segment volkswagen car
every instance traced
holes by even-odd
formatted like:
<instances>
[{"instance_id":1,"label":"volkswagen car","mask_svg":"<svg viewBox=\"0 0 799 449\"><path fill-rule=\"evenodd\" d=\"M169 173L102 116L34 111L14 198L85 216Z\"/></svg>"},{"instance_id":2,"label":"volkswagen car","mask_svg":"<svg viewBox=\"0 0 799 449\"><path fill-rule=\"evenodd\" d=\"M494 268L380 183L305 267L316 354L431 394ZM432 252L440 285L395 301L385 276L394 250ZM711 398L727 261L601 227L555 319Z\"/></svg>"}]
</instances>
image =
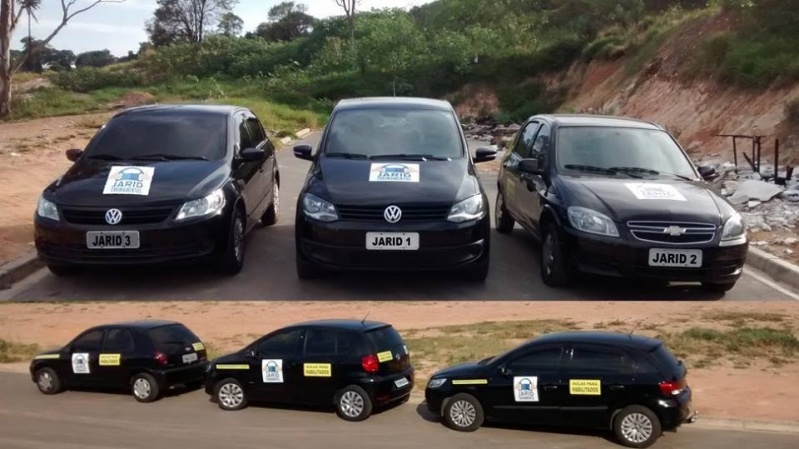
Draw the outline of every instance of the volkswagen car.
<instances>
[{"instance_id":1,"label":"volkswagen car","mask_svg":"<svg viewBox=\"0 0 799 449\"><path fill-rule=\"evenodd\" d=\"M166 263L197 261L214 262L221 272L236 275L243 267L246 234L260 222L269 226L278 220L280 177L273 146L258 118L249 110L233 106L164 105L133 108L116 114L95 135L84 150L67 150L67 158L74 163L65 174L48 186L40 197L35 215L35 244L39 256L55 275L71 274L82 266Z\"/></svg>"},{"instance_id":2,"label":"volkswagen car","mask_svg":"<svg viewBox=\"0 0 799 449\"><path fill-rule=\"evenodd\" d=\"M496 151L488 147L478 148L472 156L455 111L448 102L431 98L351 98L337 103L315 153L310 145L302 144L293 148L296 157L313 162L299 197L295 221L297 274L301 278L310 278L329 270L442 270L457 271L468 279L485 280L489 270L490 224L488 199L480 183L474 164L495 159Z\"/></svg>"},{"instance_id":3,"label":"volkswagen car","mask_svg":"<svg viewBox=\"0 0 799 449\"><path fill-rule=\"evenodd\" d=\"M539 115L532 117L523 125L500 167L495 216L497 232L508 234L517 222L542 242L540 266L542 281L551 286L568 286L576 273L643 279L657 283L698 282L711 291L725 292L731 289L742 274L748 251L746 227L741 214L706 181L717 176L713 167L696 167L675 139L660 125L628 118L572 115Z\"/></svg>"}]
</instances>

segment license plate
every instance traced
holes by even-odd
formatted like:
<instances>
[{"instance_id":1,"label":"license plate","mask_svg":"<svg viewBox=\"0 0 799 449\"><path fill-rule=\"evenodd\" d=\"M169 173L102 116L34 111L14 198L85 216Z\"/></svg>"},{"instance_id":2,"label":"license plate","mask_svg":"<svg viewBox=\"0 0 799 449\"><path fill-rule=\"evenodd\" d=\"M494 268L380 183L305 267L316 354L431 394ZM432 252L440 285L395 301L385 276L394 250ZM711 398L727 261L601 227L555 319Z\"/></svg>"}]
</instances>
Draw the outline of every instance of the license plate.
<instances>
[{"instance_id":1,"label":"license plate","mask_svg":"<svg viewBox=\"0 0 799 449\"><path fill-rule=\"evenodd\" d=\"M410 383L409 382L407 379L408 378L402 378L395 381L395 383L396 387L401 388L406 386Z\"/></svg>"},{"instance_id":2,"label":"license plate","mask_svg":"<svg viewBox=\"0 0 799 449\"><path fill-rule=\"evenodd\" d=\"M649 254L649 266L656 267L671 267L700 268L702 265L702 250L662 249L650 249Z\"/></svg>"},{"instance_id":3,"label":"license plate","mask_svg":"<svg viewBox=\"0 0 799 449\"><path fill-rule=\"evenodd\" d=\"M414 233L367 232L366 235L366 250L419 250L419 233Z\"/></svg>"},{"instance_id":4,"label":"license plate","mask_svg":"<svg viewBox=\"0 0 799 449\"><path fill-rule=\"evenodd\" d=\"M182 356L183 363L187 363L185 364L191 363L198 360L198 357L196 353L189 353L191 354L186 354Z\"/></svg>"},{"instance_id":5,"label":"license plate","mask_svg":"<svg viewBox=\"0 0 799 449\"><path fill-rule=\"evenodd\" d=\"M86 233L86 244L89 249L138 249L140 245L139 231L90 231Z\"/></svg>"}]
</instances>

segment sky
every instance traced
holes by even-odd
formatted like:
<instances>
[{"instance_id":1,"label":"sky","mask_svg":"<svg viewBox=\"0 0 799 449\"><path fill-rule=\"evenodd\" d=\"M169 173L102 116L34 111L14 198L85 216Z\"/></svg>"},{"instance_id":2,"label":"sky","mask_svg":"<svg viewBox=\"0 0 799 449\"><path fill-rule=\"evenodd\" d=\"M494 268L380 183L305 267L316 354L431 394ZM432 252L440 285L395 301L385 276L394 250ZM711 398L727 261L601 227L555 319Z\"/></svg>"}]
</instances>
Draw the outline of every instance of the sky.
<instances>
[{"instance_id":1,"label":"sky","mask_svg":"<svg viewBox=\"0 0 799 449\"><path fill-rule=\"evenodd\" d=\"M128 51L138 51L139 43L148 40L144 27L146 22L151 18L156 7L156 0L126 0L121 3L100 4L92 9L73 18L50 43L53 48L71 50L77 54L86 51L107 49L117 56L127 55ZM259 23L266 21L269 8L283 0L239 0L233 11L244 20L244 32L254 30ZM62 15L61 0L44 0L42 8L37 14L38 22L32 21L31 30L34 38L43 39L60 23ZM308 13L318 18L343 15L343 10L332 0L294 0L308 6ZM374 8L396 7L407 8L427 3L432 0L361 0L360 10L368 10ZM12 49L21 49L20 40L27 36L27 19L23 18L15 31L12 44ZM76 10L92 3L95 0L77 0L71 10Z\"/></svg>"}]
</instances>

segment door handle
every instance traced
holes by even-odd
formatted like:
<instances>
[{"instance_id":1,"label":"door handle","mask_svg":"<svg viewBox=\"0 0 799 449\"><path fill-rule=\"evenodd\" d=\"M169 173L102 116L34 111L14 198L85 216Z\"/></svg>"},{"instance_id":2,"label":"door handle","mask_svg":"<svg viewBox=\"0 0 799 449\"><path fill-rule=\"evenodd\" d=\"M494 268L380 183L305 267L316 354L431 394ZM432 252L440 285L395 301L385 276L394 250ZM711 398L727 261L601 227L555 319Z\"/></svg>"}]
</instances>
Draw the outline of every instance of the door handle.
<instances>
[{"instance_id":1,"label":"door handle","mask_svg":"<svg viewBox=\"0 0 799 449\"><path fill-rule=\"evenodd\" d=\"M615 390L616 391L625 389L625 386L623 385L610 385L607 387L611 390Z\"/></svg>"},{"instance_id":2,"label":"door handle","mask_svg":"<svg viewBox=\"0 0 799 449\"><path fill-rule=\"evenodd\" d=\"M559 387L556 385L543 385L542 388L546 391L552 391L557 389Z\"/></svg>"}]
</instances>

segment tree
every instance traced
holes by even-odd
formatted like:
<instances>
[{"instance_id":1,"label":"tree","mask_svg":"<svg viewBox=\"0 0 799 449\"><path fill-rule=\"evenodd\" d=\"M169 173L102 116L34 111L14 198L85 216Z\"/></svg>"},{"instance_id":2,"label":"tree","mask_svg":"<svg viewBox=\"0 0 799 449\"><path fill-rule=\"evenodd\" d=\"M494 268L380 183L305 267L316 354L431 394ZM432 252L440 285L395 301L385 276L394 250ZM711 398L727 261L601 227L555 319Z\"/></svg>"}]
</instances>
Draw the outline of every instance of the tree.
<instances>
[{"instance_id":1,"label":"tree","mask_svg":"<svg viewBox=\"0 0 799 449\"><path fill-rule=\"evenodd\" d=\"M62 17L58 24L45 39L41 40L41 45L33 45L18 58L14 62L11 66L10 43L15 29L23 13L30 14L41 6L41 0L21 0L17 3L13 0L0 0L0 117L6 117L11 112L11 89L12 75L26 63L27 59L35 55L40 49L45 48L49 43L68 23L71 19L103 3L120 3L126 0L92 0L82 8L75 5L79 0L61 0Z\"/></svg>"},{"instance_id":2,"label":"tree","mask_svg":"<svg viewBox=\"0 0 799 449\"><path fill-rule=\"evenodd\" d=\"M285 1L270 8L268 14L268 22L259 24L254 34L267 40L276 42L283 41L290 41L302 36L307 35L311 30L315 22L315 18L307 13L307 6L303 4L299 4L292 1Z\"/></svg>"},{"instance_id":3,"label":"tree","mask_svg":"<svg viewBox=\"0 0 799 449\"><path fill-rule=\"evenodd\" d=\"M220 18L218 28L220 34L231 37L239 36L241 34L243 27L243 20L235 14L231 12L225 12Z\"/></svg>"},{"instance_id":4,"label":"tree","mask_svg":"<svg viewBox=\"0 0 799 449\"><path fill-rule=\"evenodd\" d=\"M354 49L355 37L355 33L354 20L356 11L356 7L359 2L358 0L335 0L336 4L341 7L344 11L349 24L351 36L351 42Z\"/></svg>"},{"instance_id":5,"label":"tree","mask_svg":"<svg viewBox=\"0 0 799 449\"><path fill-rule=\"evenodd\" d=\"M107 48L103 50L100 50L85 52L78 55L75 61L75 67L103 67L115 63L116 59Z\"/></svg>"},{"instance_id":6,"label":"tree","mask_svg":"<svg viewBox=\"0 0 799 449\"><path fill-rule=\"evenodd\" d=\"M154 13L154 17L146 24L146 30L150 37L150 41L156 46L164 46L182 42L201 43L206 33L206 29L219 20L222 15L231 11L238 0L157 0L158 6Z\"/></svg>"}]
</instances>

